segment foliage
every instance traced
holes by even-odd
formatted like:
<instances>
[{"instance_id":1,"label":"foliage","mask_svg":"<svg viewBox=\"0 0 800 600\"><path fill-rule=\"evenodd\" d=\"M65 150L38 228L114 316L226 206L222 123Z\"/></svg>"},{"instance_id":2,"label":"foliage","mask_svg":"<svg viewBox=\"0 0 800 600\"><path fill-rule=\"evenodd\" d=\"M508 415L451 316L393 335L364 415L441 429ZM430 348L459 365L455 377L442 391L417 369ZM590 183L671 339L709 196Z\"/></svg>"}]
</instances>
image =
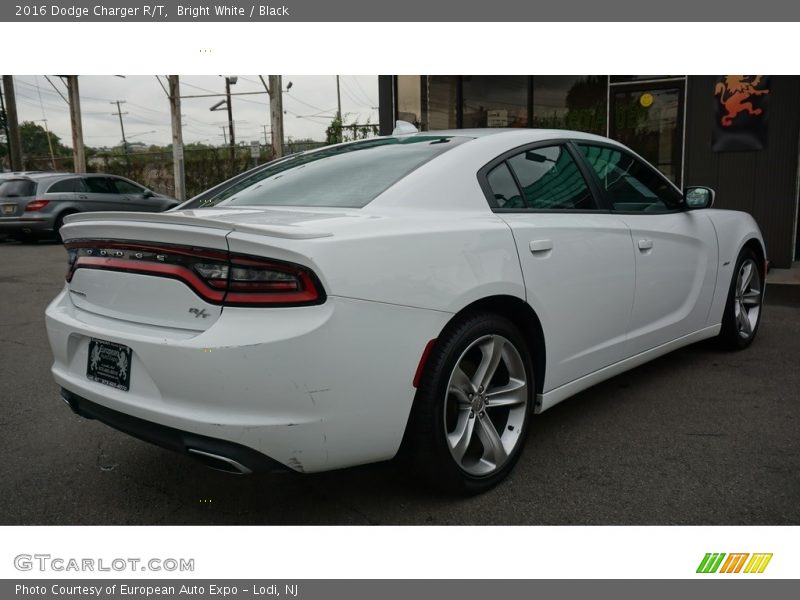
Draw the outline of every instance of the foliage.
<instances>
[{"instance_id":1,"label":"foliage","mask_svg":"<svg viewBox=\"0 0 800 600\"><path fill-rule=\"evenodd\" d=\"M125 176L159 193L174 196L175 192L172 145L166 146L152 146L146 151L130 153L127 161L122 150L117 148L87 151L87 170L91 172L100 172ZM217 147L196 143L184 145L184 167L187 199L229 178L246 170L253 165L249 147L237 147L233 164L231 163L229 146ZM272 159L268 149L261 155L260 162Z\"/></svg>"},{"instance_id":2,"label":"foliage","mask_svg":"<svg viewBox=\"0 0 800 600\"><path fill-rule=\"evenodd\" d=\"M331 123L326 130L326 144L334 144L343 141L342 136L342 117L338 114L332 119Z\"/></svg>"},{"instance_id":3,"label":"foliage","mask_svg":"<svg viewBox=\"0 0 800 600\"><path fill-rule=\"evenodd\" d=\"M326 144L333 144L346 141L352 141L361 139L365 139L378 135L379 129L378 124L372 124L369 119L363 124L358 124L355 120L348 124L344 124L344 118L337 114L332 120L326 131Z\"/></svg>"},{"instance_id":4,"label":"foliage","mask_svg":"<svg viewBox=\"0 0 800 600\"><path fill-rule=\"evenodd\" d=\"M6 112L0 108L0 137L4 141L0 145L0 159L4 158L8 154L8 150L6 138L6 131L5 129L7 122ZM0 165L2 165L1 161Z\"/></svg>"},{"instance_id":5,"label":"foliage","mask_svg":"<svg viewBox=\"0 0 800 600\"><path fill-rule=\"evenodd\" d=\"M53 155L58 157L71 155L71 150L63 145L57 135L48 131L43 127L33 122L27 121L19 125L23 156L27 158L50 157L50 145L48 142L48 134L52 145L52 149Z\"/></svg>"}]
</instances>

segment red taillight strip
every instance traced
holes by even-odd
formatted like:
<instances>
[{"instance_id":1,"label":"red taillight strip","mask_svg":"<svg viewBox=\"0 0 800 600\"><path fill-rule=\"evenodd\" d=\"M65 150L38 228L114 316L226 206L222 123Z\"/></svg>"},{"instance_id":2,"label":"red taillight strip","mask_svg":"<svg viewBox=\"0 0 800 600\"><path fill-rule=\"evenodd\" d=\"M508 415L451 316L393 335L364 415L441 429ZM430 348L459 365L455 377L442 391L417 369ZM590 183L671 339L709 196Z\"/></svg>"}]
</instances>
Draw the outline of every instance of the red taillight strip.
<instances>
[{"instance_id":1,"label":"red taillight strip","mask_svg":"<svg viewBox=\"0 0 800 600\"><path fill-rule=\"evenodd\" d=\"M258 268L291 274L299 280L301 289L294 283L275 281L251 282L230 280L206 280L192 269L179 264L157 263L114 257L81 256L76 259L67 274L67 282L71 281L74 272L80 268L102 269L167 277L181 281L207 302L227 306L257 307L293 306L323 303L327 296L313 272L302 266L259 257L231 254L224 251L186 246L94 239L81 239L64 244L68 250L87 248L115 249L177 255L192 259L208 259L223 262L230 267Z\"/></svg>"},{"instance_id":2,"label":"red taillight strip","mask_svg":"<svg viewBox=\"0 0 800 600\"><path fill-rule=\"evenodd\" d=\"M28 203L24 208L24 212L35 212L40 210L44 208L49 204L48 200L41 199L37 199Z\"/></svg>"},{"instance_id":3,"label":"red taillight strip","mask_svg":"<svg viewBox=\"0 0 800 600\"><path fill-rule=\"evenodd\" d=\"M132 273L160 276L179 280L185 283L202 298L211 304L222 304L225 297L225 291L213 289L207 286L203 280L189 269L178 265L147 263L115 258L95 257L80 257L76 261L72 271L68 277L68 282L77 269L84 268L104 269Z\"/></svg>"}]
</instances>

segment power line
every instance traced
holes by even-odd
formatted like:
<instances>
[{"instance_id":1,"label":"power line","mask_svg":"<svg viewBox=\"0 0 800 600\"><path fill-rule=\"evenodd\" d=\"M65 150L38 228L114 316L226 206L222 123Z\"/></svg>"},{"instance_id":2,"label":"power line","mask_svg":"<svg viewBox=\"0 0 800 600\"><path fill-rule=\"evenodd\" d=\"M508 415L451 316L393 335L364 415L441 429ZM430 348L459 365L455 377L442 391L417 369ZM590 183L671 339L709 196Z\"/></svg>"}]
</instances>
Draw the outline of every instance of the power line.
<instances>
[{"instance_id":1,"label":"power line","mask_svg":"<svg viewBox=\"0 0 800 600\"><path fill-rule=\"evenodd\" d=\"M322 112L329 112L335 109L330 109L326 110L299 99L291 93L287 92L286 97L315 110Z\"/></svg>"},{"instance_id":2,"label":"power line","mask_svg":"<svg viewBox=\"0 0 800 600\"><path fill-rule=\"evenodd\" d=\"M365 99L369 102L370 108L378 104L373 100L371 96L366 93L361 85L358 80L357 76L353 76L353 79L356 85L359 89L363 95Z\"/></svg>"},{"instance_id":3,"label":"power line","mask_svg":"<svg viewBox=\"0 0 800 600\"><path fill-rule=\"evenodd\" d=\"M44 77L53 88L67 105L69 105L69 101L66 98L50 79L46 74Z\"/></svg>"},{"instance_id":4,"label":"power line","mask_svg":"<svg viewBox=\"0 0 800 600\"><path fill-rule=\"evenodd\" d=\"M358 106L362 104L362 101L355 98L351 91L351 90L344 78L341 78L341 82L343 85L345 94L352 102Z\"/></svg>"},{"instance_id":5,"label":"power line","mask_svg":"<svg viewBox=\"0 0 800 600\"><path fill-rule=\"evenodd\" d=\"M100 102L112 102L112 100L107 98L99 98L85 95L81 94L81 100L88 100ZM19 83L27 87L36 88L37 86L33 84L20 80L19 79ZM55 93L47 91L44 93L53 94Z\"/></svg>"},{"instance_id":6,"label":"power line","mask_svg":"<svg viewBox=\"0 0 800 600\"><path fill-rule=\"evenodd\" d=\"M167 97L169 98L169 93L164 85L161 81L160 77L157 75L155 75L155 77Z\"/></svg>"}]
</instances>

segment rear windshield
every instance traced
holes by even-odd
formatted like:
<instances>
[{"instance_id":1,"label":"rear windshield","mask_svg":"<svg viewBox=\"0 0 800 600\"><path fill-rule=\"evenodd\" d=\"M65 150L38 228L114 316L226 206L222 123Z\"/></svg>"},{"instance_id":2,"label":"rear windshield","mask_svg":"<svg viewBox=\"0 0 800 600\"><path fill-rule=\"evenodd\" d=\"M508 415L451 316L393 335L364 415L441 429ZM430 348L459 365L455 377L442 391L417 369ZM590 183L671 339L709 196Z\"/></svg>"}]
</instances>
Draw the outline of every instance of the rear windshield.
<instances>
[{"instance_id":1,"label":"rear windshield","mask_svg":"<svg viewBox=\"0 0 800 600\"><path fill-rule=\"evenodd\" d=\"M423 164L469 138L431 135L396 138L377 138L302 154L284 159L209 196L205 196L183 207L188 208L247 205L342 207L361 208L393 184Z\"/></svg>"},{"instance_id":2,"label":"rear windshield","mask_svg":"<svg viewBox=\"0 0 800 600\"><path fill-rule=\"evenodd\" d=\"M30 180L19 179L21 180L7 180L0 183L0 197L5 198L19 197L34 196L36 192L36 183Z\"/></svg>"}]
</instances>

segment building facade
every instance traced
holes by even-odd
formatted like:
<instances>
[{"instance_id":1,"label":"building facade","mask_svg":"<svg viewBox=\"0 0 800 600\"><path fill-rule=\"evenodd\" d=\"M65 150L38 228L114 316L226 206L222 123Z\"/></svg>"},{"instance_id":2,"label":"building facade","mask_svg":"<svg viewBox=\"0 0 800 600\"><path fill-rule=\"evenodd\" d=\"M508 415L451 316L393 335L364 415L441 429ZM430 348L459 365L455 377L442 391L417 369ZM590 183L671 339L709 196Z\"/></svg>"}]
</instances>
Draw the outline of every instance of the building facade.
<instances>
[{"instance_id":1,"label":"building facade","mask_svg":"<svg viewBox=\"0 0 800 600\"><path fill-rule=\"evenodd\" d=\"M786 269L800 256L800 233L798 229L798 162L800 142L800 76L612 76L601 75L537 76L515 75L388 75L379 77L381 134L390 134L397 119L411 122L421 130L455 129L481 127L524 127L570 129L596 133L616 139L634 149L680 187L703 184L717 190L715 207L747 211L755 217L763 231L771 264Z\"/></svg>"}]
</instances>

